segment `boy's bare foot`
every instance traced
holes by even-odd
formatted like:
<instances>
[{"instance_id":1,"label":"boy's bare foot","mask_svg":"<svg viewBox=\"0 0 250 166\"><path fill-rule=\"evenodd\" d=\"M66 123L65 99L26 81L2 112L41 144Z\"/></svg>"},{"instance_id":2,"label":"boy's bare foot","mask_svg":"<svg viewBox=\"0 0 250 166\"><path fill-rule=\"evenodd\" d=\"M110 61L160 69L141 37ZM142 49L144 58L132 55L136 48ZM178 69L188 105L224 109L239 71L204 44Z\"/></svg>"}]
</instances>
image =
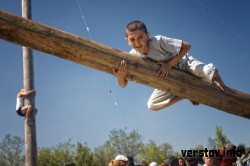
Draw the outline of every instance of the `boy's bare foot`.
<instances>
[{"instance_id":1,"label":"boy's bare foot","mask_svg":"<svg viewBox=\"0 0 250 166\"><path fill-rule=\"evenodd\" d=\"M220 76L218 73L218 69L215 69L215 71L213 77L213 81L216 86L222 90L225 90L225 85Z\"/></svg>"},{"instance_id":2,"label":"boy's bare foot","mask_svg":"<svg viewBox=\"0 0 250 166\"><path fill-rule=\"evenodd\" d=\"M215 80L213 81L215 85L219 88L224 91L225 89L225 85Z\"/></svg>"},{"instance_id":3,"label":"boy's bare foot","mask_svg":"<svg viewBox=\"0 0 250 166\"><path fill-rule=\"evenodd\" d=\"M200 103L190 100L189 100L194 106L198 106L199 104Z\"/></svg>"}]
</instances>

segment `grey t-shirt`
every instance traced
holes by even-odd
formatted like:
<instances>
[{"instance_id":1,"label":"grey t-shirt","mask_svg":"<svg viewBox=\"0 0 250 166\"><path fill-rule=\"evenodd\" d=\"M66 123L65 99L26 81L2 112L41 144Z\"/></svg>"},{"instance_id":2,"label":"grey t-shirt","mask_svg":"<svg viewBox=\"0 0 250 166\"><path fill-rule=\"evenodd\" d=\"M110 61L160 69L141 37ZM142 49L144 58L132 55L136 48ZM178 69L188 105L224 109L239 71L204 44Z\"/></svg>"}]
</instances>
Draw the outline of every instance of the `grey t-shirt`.
<instances>
[{"instance_id":1,"label":"grey t-shirt","mask_svg":"<svg viewBox=\"0 0 250 166\"><path fill-rule=\"evenodd\" d=\"M182 45L182 40L174 39L159 35L160 36L155 36L150 38L149 41L149 53L146 55L143 54L139 52L134 49L131 50L130 53L136 55L146 58L149 58L153 60L158 62L163 61L168 61L179 53ZM187 55L186 55L173 67L175 67L182 70L186 70Z\"/></svg>"}]
</instances>

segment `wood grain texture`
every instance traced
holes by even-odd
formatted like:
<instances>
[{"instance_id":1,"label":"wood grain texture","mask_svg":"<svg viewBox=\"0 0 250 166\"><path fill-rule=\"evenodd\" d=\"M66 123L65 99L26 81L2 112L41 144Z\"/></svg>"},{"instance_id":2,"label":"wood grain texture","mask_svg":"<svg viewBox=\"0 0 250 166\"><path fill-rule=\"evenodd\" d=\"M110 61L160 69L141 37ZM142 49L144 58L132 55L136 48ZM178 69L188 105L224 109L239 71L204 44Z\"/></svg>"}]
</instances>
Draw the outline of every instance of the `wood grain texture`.
<instances>
[{"instance_id":1,"label":"wood grain texture","mask_svg":"<svg viewBox=\"0 0 250 166\"><path fill-rule=\"evenodd\" d=\"M0 12L0 38L9 42L24 46L43 52L83 65L96 69L100 71L112 74L112 67L118 68L120 61L124 59L127 61L129 69L127 79L141 84L170 92L175 95L183 97L235 115L250 119L250 95L246 93L227 87L225 91L222 91L213 85L209 84L194 76L188 73L174 69L169 74L168 79L164 80L159 80L156 74L159 67L153 61L135 56L130 54L104 45L54 28L47 26L1 11Z\"/></svg>"},{"instance_id":2,"label":"wood grain texture","mask_svg":"<svg viewBox=\"0 0 250 166\"><path fill-rule=\"evenodd\" d=\"M30 105L32 106L32 110L29 116L30 120L33 124L31 125L24 123L25 125L25 165L28 166L36 166L37 164L37 148L36 133L36 129L35 116L33 113L35 110L35 97L36 96L32 95L27 97L24 101L25 101L25 105ZM23 47L23 75L24 89L25 91L34 90L34 75L33 58L33 54L31 49L27 47ZM31 19L31 0L22 0L22 17L26 19ZM27 114L26 117L27 119Z\"/></svg>"}]
</instances>

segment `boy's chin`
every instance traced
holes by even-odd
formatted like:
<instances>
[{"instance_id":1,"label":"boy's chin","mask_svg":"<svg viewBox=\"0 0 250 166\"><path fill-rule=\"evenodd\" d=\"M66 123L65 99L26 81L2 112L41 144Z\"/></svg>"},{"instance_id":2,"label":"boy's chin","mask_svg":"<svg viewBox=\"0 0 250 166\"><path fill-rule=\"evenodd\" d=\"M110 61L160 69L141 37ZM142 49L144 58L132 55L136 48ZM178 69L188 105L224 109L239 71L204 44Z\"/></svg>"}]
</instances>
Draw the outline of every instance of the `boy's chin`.
<instances>
[{"instance_id":1,"label":"boy's chin","mask_svg":"<svg viewBox=\"0 0 250 166\"><path fill-rule=\"evenodd\" d=\"M137 51L142 53L144 50L141 48L135 48Z\"/></svg>"}]
</instances>

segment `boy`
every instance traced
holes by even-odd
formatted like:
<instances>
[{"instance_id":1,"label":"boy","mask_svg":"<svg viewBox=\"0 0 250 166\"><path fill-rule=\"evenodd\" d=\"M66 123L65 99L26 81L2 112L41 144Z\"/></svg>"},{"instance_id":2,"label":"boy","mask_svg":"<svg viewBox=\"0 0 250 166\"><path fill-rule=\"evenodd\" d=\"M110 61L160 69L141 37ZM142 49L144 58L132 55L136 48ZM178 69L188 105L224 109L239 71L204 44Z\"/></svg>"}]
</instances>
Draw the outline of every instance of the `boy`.
<instances>
[{"instance_id":1,"label":"boy","mask_svg":"<svg viewBox=\"0 0 250 166\"><path fill-rule=\"evenodd\" d=\"M157 36L149 38L149 33L146 28L145 24L139 21L133 21L128 24L126 28L126 39L128 43L133 49L129 53L140 56L145 58L149 58L157 62L161 66L158 72L159 79L166 79L171 68L175 67L181 70L186 71L198 77L200 77L204 80L210 83L214 83L223 91L225 86L218 73L218 69L212 64L205 65L187 54L191 47L189 43L176 39L169 38L164 36ZM169 106L183 99L183 98L161 90L155 89L148 102L148 108L152 110L160 110ZM114 75L117 77L118 83L121 88L125 88L127 84L127 80L125 79L127 72L127 65L125 60L122 60L118 70L114 69L113 70ZM198 105L199 103L191 101L193 105Z\"/></svg>"},{"instance_id":2,"label":"boy","mask_svg":"<svg viewBox=\"0 0 250 166\"><path fill-rule=\"evenodd\" d=\"M26 116L26 118L25 122L28 124L32 124L32 123L29 118L30 117L30 113L32 109L32 106L30 105L24 106L24 97L26 97L32 94L36 95L35 94L37 93L33 90L31 90L27 92L24 92L24 89L22 89L18 92L17 96L16 111L18 115L22 116ZM35 114L37 113L37 109L35 109Z\"/></svg>"}]
</instances>

